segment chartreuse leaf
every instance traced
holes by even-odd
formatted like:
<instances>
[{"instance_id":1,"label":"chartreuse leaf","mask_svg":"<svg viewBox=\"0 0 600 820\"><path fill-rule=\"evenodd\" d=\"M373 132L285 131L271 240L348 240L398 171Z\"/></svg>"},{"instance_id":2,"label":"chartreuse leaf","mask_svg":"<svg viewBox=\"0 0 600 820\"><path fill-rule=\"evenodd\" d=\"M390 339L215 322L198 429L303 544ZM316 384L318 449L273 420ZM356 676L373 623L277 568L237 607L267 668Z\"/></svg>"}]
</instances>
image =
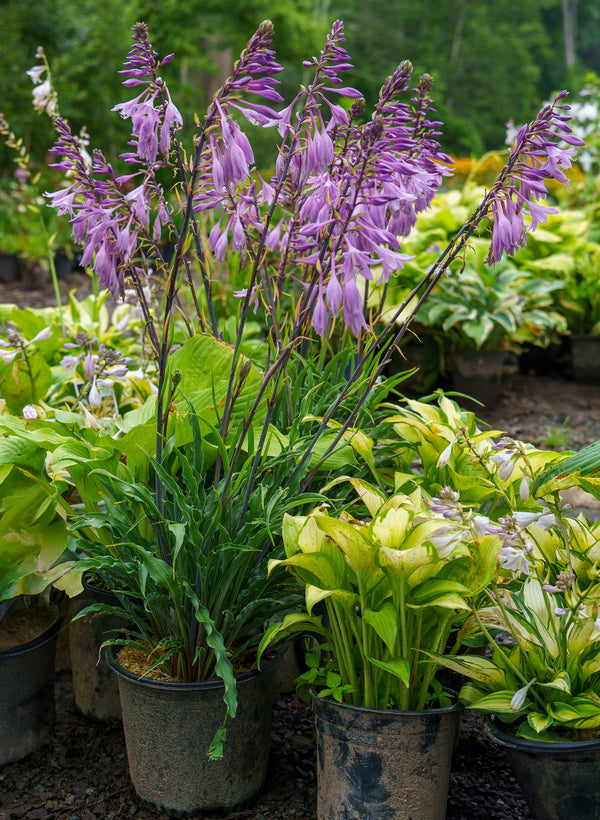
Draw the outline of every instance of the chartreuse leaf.
<instances>
[{"instance_id":1,"label":"chartreuse leaf","mask_svg":"<svg viewBox=\"0 0 600 820\"><path fill-rule=\"evenodd\" d=\"M349 482L352 485L360 499L366 506L370 515L374 517L386 501L386 495L375 486L361 479L355 478L351 476L340 476L328 483L323 489L323 493L327 493L333 487L345 482Z\"/></svg>"},{"instance_id":2,"label":"chartreuse leaf","mask_svg":"<svg viewBox=\"0 0 600 820\"><path fill-rule=\"evenodd\" d=\"M551 688L555 688L568 694L571 694L571 681L567 671L560 671L555 675L551 681L539 684L542 686Z\"/></svg>"},{"instance_id":3,"label":"chartreuse leaf","mask_svg":"<svg viewBox=\"0 0 600 820\"><path fill-rule=\"evenodd\" d=\"M294 516L285 512L282 527L282 535L287 556L290 557L295 553L299 551L304 552L318 552L322 550L326 539L325 534L318 526L314 516Z\"/></svg>"},{"instance_id":4,"label":"chartreuse leaf","mask_svg":"<svg viewBox=\"0 0 600 820\"><path fill-rule=\"evenodd\" d=\"M42 355L32 354L25 359L19 357L14 360L10 368L0 379L0 394L5 400L7 406L11 413L19 415L26 404L34 404L44 397L53 383L52 371Z\"/></svg>"},{"instance_id":5,"label":"chartreuse leaf","mask_svg":"<svg viewBox=\"0 0 600 820\"><path fill-rule=\"evenodd\" d=\"M320 529L332 538L344 554L349 565L357 576L366 573L370 573L376 570L374 560L374 549L372 544L362 535L358 529L350 524L340 520L321 515L316 515L315 519Z\"/></svg>"},{"instance_id":6,"label":"chartreuse leaf","mask_svg":"<svg viewBox=\"0 0 600 820\"><path fill-rule=\"evenodd\" d=\"M376 633L385 644L391 655L396 651L396 643L398 632L398 612L392 601L387 600L377 611L366 607L363 611L363 617L366 623L373 628Z\"/></svg>"},{"instance_id":7,"label":"chartreuse leaf","mask_svg":"<svg viewBox=\"0 0 600 820\"><path fill-rule=\"evenodd\" d=\"M366 657L368 661L375 666L393 675L398 678L408 687L410 682L410 664L405 658L401 657L393 658L386 661L370 657Z\"/></svg>"},{"instance_id":8,"label":"chartreuse leaf","mask_svg":"<svg viewBox=\"0 0 600 820\"><path fill-rule=\"evenodd\" d=\"M520 712L512 708L511 703L514 695L514 691L506 690L501 690L485 695L468 705L473 706L479 711L509 715L516 715Z\"/></svg>"},{"instance_id":9,"label":"chartreuse leaf","mask_svg":"<svg viewBox=\"0 0 600 820\"><path fill-rule=\"evenodd\" d=\"M277 566L289 566L295 568L306 583L313 583L324 589L334 590L340 587L344 580L338 569L332 562L328 556L322 553L297 553L286 559L276 560L269 560L269 573Z\"/></svg>"},{"instance_id":10,"label":"chartreuse leaf","mask_svg":"<svg viewBox=\"0 0 600 820\"><path fill-rule=\"evenodd\" d=\"M290 613L280 622L270 625L265 632L258 648L258 667L259 669L262 656L267 647L275 641L285 641L302 634L310 633L322 635L329 638L329 631L323 627L321 620L321 616L314 617L309 616L305 613Z\"/></svg>"},{"instance_id":11,"label":"chartreuse leaf","mask_svg":"<svg viewBox=\"0 0 600 820\"><path fill-rule=\"evenodd\" d=\"M312 616L312 611L315 605L321 601L331 598L337 603L346 609L348 609L356 605L358 597L355 593L340 589L323 589L307 583L305 593L305 600L308 613Z\"/></svg>"}]
</instances>

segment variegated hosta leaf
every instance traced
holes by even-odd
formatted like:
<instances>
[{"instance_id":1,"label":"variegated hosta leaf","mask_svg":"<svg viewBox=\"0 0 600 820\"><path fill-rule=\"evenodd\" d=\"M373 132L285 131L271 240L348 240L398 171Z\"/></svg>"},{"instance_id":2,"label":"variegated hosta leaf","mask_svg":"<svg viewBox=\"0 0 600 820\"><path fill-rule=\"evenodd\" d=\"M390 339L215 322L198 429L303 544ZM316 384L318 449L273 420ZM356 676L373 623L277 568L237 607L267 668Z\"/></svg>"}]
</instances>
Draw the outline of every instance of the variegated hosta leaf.
<instances>
[{"instance_id":1,"label":"variegated hosta leaf","mask_svg":"<svg viewBox=\"0 0 600 820\"><path fill-rule=\"evenodd\" d=\"M530 712L527 717L527 720L530 726L534 729L537 734L545 731L553 724L553 720L549 715L539 712Z\"/></svg>"},{"instance_id":2,"label":"variegated hosta leaf","mask_svg":"<svg viewBox=\"0 0 600 820\"><path fill-rule=\"evenodd\" d=\"M554 688L570 695L571 693L571 681L567 671L560 671L549 681L544 683L540 683L540 685L545 687Z\"/></svg>"},{"instance_id":3,"label":"variegated hosta leaf","mask_svg":"<svg viewBox=\"0 0 600 820\"><path fill-rule=\"evenodd\" d=\"M451 656L423 650L423 654L437 661L440 665L487 686L493 686L501 687L506 685L504 670L491 660L477 655L469 655Z\"/></svg>"},{"instance_id":4,"label":"variegated hosta leaf","mask_svg":"<svg viewBox=\"0 0 600 820\"><path fill-rule=\"evenodd\" d=\"M511 690L500 690L485 695L469 704L469 706L473 706L479 711L514 717L520 713L524 713L527 709L527 701L521 710L514 710L512 703L515 692ZM462 691L461 693L461 702L462 700Z\"/></svg>"},{"instance_id":5,"label":"variegated hosta leaf","mask_svg":"<svg viewBox=\"0 0 600 820\"><path fill-rule=\"evenodd\" d=\"M325 535L317 526L312 516L293 516L287 513L283 517L282 534L287 557L289 557L298 551L305 552L318 552L322 547L325 540Z\"/></svg>"}]
</instances>

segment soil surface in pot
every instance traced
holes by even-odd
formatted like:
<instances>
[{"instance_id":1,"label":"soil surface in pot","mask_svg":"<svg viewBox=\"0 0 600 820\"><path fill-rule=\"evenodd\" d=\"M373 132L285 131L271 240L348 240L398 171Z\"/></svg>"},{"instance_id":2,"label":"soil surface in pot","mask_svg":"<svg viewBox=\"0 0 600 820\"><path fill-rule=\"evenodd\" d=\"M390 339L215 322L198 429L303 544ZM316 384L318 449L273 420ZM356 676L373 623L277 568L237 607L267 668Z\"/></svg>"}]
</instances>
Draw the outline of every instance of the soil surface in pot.
<instances>
[{"instance_id":1,"label":"soil surface in pot","mask_svg":"<svg viewBox=\"0 0 600 820\"><path fill-rule=\"evenodd\" d=\"M0 623L0 651L11 649L34 639L43 634L57 618L57 611L40 607L21 607L16 603L3 617Z\"/></svg>"},{"instance_id":2,"label":"soil surface in pot","mask_svg":"<svg viewBox=\"0 0 600 820\"><path fill-rule=\"evenodd\" d=\"M62 668L56 679L57 722L55 732L45 746L28 758L0 769L0 820L86 820L135 817L139 820L163 820L164 815L145 806L136 796L128 777L125 744L120 724L98 724L78 714L74 704L70 671ZM514 373L505 374L500 402L492 411L478 410L477 415L492 428L548 449L578 449L600 438L600 386L575 384L568 376L568 365L553 376L539 377ZM280 695L275 702L270 770L264 792L252 807L227 816L232 820L313 820L316 816L316 752L310 708L292 694ZM484 734L478 715L468 712L464 717L452 768L447 820L530 820L530 815L502 750L491 746ZM15 302L25 307L52 305L52 286L31 291L19 283L8 286L0 284L0 302ZM600 514L599 504L589 496L574 494L572 505L594 518ZM74 274L60 288L77 288L79 296L90 290L85 276Z\"/></svg>"}]
</instances>

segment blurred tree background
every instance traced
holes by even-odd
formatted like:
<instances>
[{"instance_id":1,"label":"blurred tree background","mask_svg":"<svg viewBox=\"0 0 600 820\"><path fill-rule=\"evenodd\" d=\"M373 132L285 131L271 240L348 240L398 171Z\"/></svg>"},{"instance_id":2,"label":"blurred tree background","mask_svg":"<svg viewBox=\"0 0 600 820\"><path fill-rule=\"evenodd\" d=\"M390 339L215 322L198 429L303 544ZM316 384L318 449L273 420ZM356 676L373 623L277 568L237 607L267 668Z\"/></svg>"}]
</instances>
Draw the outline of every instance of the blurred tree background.
<instances>
[{"instance_id":1,"label":"blurred tree background","mask_svg":"<svg viewBox=\"0 0 600 820\"><path fill-rule=\"evenodd\" d=\"M173 96L191 128L193 110L202 113L205 102L261 20L269 17L275 23L275 48L287 71L282 75L284 93L292 94L303 79L302 60L319 52L332 21L340 17L345 23L348 49L356 67L350 79L373 105L382 82L403 58L413 61L416 76L426 71L435 77L434 94L440 119L444 121L443 148L458 155L474 155L503 146L507 119L520 123L533 117L544 100L564 86L576 93L579 79L587 69L600 73L600 4L595 0L522 0L518 3L495 0L253 0L45 0L0 0L0 108L17 134L23 136L34 157L41 160L54 139L49 121L34 114L31 104L31 82L24 72L33 65L36 48L42 44L49 58L63 116L68 118L75 131L86 125L93 145L98 144L111 156L123 149L128 127L109 109L130 95L117 73L128 51L132 24L137 20L146 20L154 47L162 55L174 51L177 57L164 71ZM9 153L0 153L3 177L13 172Z\"/></svg>"}]
</instances>

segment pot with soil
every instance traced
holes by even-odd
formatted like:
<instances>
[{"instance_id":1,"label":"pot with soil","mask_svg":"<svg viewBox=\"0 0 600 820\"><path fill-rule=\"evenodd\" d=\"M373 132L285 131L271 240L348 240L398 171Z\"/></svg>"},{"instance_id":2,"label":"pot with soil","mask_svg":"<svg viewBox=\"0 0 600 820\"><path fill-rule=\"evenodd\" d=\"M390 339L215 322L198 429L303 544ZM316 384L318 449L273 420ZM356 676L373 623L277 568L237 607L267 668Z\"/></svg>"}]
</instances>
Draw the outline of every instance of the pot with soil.
<instances>
[{"instance_id":1,"label":"pot with soil","mask_svg":"<svg viewBox=\"0 0 600 820\"><path fill-rule=\"evenodd\" d=\"M94 612L75 619L76 615L84 609L97 604L104 604L113 608L119 608L119 600L113 593L93 582L93 578L87 577L82 580L84 591L73 600L71 612L73 619L69 625L69 641L75 702L79 710L86 716L103 721L114 719L121 720L121 712L117 679L106 662L106 648L101 647L104 642L117 634L119 629L127 623L127 619L112 613Z\"/></svg>"},{"instance_id":2,"label":"pot with soil","mask_svg":"<svg viewBox=\"0 0 600 820\"><path fill-rule=\"evenodd\" d=\"M35 605L27 606L20 600L13 603L0 622L0 748L0 766L21 759L36 750L46 739L52 730L55 715L54 692L54 677L56 645L60 624L58 612L52 608Z\"/></svg>"},{"instance_id":3,"label":"pot with soil","mask_svg":"<svg viewBox=\"0 0 600 820\"><path fill-rule=\"evenodd\" d=\"M414 820L441 820L445 817L452 754L457 734L461 707L456 705L445 708L416 711L402 711L356 707L312 695L317 735L318 820L338 820L342 806L346 820L363 820L368 817L407 818Z\"/></svg>"},{"instance_id":4,"label":"pot with soil","mask_svg":"<svg viewBox=\"0 0 600 820\"><path fill-rule=\"evenodd\" d=\"M507 756L514 774L535 820L563 820L568 817L580 820L598 820L600 805L600 781L598 777L600 762L600 739L568 742L545 742L516 737L502 730L496 721L486 716L484 727L489 738L503 749Z\"/></svg>"},{"instance_id":5,"label":"pot with soil","mask_svg":"<svg viewBox=\"0 0 600 820\"><path fill-rule=\"evenodd\" d=\"M237 710L235 717L227 717L222 758L209 760L210 745L225 723L227 707L224 702L224 686L221 680L187 681L167 680L164 675L149 672L145 677L132 671L140 657L125 647L115 657L111 646L108 653L109 663L118 678L124 729L131 780L139 797L167 813L191 815L210 809L231 810L245 805L256 795L264 783L268 767L273 699L279 655L264 664L262 670L245 672L236 676Z\"/></svg>"}]
</instances>

